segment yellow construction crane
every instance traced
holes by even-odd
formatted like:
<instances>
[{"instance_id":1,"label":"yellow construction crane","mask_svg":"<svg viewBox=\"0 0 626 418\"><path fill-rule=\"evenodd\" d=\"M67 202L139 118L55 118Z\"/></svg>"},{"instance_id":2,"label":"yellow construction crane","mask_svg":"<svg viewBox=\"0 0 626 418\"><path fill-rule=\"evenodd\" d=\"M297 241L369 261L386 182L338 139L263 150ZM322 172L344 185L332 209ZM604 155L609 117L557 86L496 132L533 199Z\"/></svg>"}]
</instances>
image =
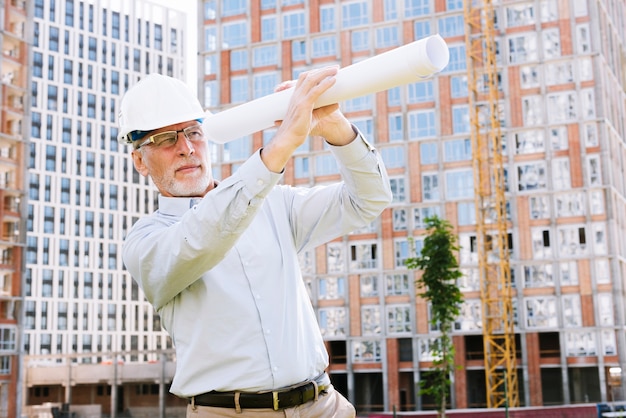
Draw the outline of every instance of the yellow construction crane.
<instances>
[{"instance_id":1,"label":"yellow construction crane","mask_svg":"<svg viewBox=\"0 0 626 418\"><path fill-rule=\"evenodd\" d=\"M499 103L499 77L496 59L495 16L491 0L464 0L469 105L477 231L477 246L482 314L487 407L491 408L519 406L514 324L513 297L509 259L508 226L503 159L503 148L500 121L501 110Z\"/></svg>"}]
</instances>

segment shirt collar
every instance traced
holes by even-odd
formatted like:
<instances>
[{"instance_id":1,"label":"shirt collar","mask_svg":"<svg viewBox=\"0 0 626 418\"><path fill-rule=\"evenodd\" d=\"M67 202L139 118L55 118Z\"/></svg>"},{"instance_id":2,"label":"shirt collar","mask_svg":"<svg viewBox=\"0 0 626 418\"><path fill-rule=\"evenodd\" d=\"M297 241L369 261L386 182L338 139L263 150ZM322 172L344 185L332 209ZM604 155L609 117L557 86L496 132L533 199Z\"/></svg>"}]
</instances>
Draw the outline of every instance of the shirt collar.
<instances>
[{"instance_id":1,"label":"shirt collar","mask_svg":"<svg viewBox=\"0 0 626 418\"><path fill-rule=\"evenodd\" d=\"M158 197L158 211L164 215L177 216L181 216L200 201L200 198L174 197L167 197L160 195Z\"/></svg>"}]
</instances>

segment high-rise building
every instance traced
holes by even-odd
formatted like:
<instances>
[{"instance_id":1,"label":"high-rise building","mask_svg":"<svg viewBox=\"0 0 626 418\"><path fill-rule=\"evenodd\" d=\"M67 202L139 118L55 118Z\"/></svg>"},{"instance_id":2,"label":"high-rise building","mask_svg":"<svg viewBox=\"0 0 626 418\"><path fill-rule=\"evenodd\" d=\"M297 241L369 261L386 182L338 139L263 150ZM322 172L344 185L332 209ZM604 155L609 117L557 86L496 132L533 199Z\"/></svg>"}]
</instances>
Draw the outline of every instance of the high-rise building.
<instances>
[{"instance_id":1,"label":"high-rise building","mask_svg":"<svg viewBox=\"0 0 626 418\"><path fill-rule=\"evenodd\" d=\"M160 352L171 347L171 342L161 327L158 317L122 264L121 245L126 232L137 218L155 209L156 189L134 170L128 147L117 143L119 105L123 92L145 75L155 72L186 80L186 16L181 11L148 1L98 0L33 0L34 28L32 39L32 81L28 83L18 64L27 59L18 55L25 52L18 42L18 25L3 33L3 122L1 166L15 170L13 158L21 158L22 152L13 148L20 145L20 94L30 93L32 99L28 171L27 242L25 248L24 328L25 376L24 396L26 406L47 403L102 403L107 414L110 403L100 400L112 391L95 383L108 381L100 371L122 363L147 364L159 358ZM5 236L15 239L8 220L13 188L18 189L22 178L3 168L5 182L3 222ZM121 388L114 408L124 408L124 392ZM86 370L88 384L71 370ZM20 12L13 6L9 6L12 17ZM12 348L5 339L1 350ZM44 375L43 384L32 373ZM5 277L3 289L11 288ZM3 265L3 279L9 266ZM80 368L101 365L101 369Z\"/></svg>"},{"instance_id":2,"label":"high-rise building","mask_svg":"<svg viewBox=\"0 0 626 418\"><path fill-rule=\"evenodd\" d=\"M270 93L280 81L296 78L301 71L325 65L345 66L437 32L448 42L451 63L436 77L341 103L343 110L381 152L391 177L395 201L376 223L301 256L302 267L331 357L332 382L365 414L370 411L432 408L432 399L418 394L417 383L428 378L434 361L431 345L439 330L429 322L429 306L415 291L416 273L403 264L424 241L424 218L436 214L451 221L459 238L464 303L453 334L459 368L453 377L452 407L484 407L486 396L472 155L464 11L464 0L243 0L202 0L198 2L200 75L199 93L208 109L217 112ZM135 218L154 209L155 190L134 171L124 148L116 144L116 111L122 92L142 75L155 71L184 78L183 21L181 15L148 2L35 0L29 190L25 285L26 402L101 403L106 414L162 399L164 383L171 377L171 361L158 355L171 347L157 319L121 263L119 245ZM531 406L623 400L626 353L624 282L626 246L626 218L624 72L626 8L625 0L504 0L495 2L497 52L511 273L521 405ZM333 159L320 138L309 138L285 169L285 183L307 186L339 179ZM225 178L273 135L270 129L214 147L214 177Z\"/></svg>"},{"instance_id":3,"label":"high-rise building","mask_svg":"<svg viewBox=\"0 0 626 418\"><path fill-rule=\"evenodd\" d=\"M23 250L26 237L23 220L25 212L26 193L25 186L26 164L25 153L27 149L28 137L27 111L29 100L28 94L29 62L30 47L28 40L31 27L28 23L27 2L22 0L0 1L0 101L0 203L0 221L1 225L0 240L0 418L15 416L21 401L18 385L21 375L20 337L21 329L23 258Z\"/></svg>"},{"instance_id":4,"label":"high-rise building","mask_svg":"<svg viewBox=\"0 0 626 418\"><path fill-rule=\"evenodd\" d=\"M394 192L394 204L372 225L302 256L302 266L331 356L331 373L334 384L354 402L359 412L433 407L431 399L417 394L416 383L426 378L433 365L431 345L438 332L429 322L429 305L415 293L416 272L405 269L404 260L423 244L425 217L436 214L451 221L459 238L464 303L454 331L457 365L451 402L456 408L486 406L485 374L476 236L476 224L464 10L463 0L315 0L228 1L202 0L203 21L199 41L203 104L214 113L271 93L280 81L296 78L301 71L330 64L345 66L438 32L447 42L451 60L443 72L435 77L342 103L343 110L379 149L388 167ZM494 2L502 129L510 259L521 405L550 405L623 399L623 389L613 385L626 360L624 285L626 243L624 85L626 3L622 0L507 0ZM285 169L285 183L308 186L338 179L338 172L321 138L309 138ZM273 134L271 129L231 141L217 148L216 172L225 177Z\"/></svg>"}]
</instances>

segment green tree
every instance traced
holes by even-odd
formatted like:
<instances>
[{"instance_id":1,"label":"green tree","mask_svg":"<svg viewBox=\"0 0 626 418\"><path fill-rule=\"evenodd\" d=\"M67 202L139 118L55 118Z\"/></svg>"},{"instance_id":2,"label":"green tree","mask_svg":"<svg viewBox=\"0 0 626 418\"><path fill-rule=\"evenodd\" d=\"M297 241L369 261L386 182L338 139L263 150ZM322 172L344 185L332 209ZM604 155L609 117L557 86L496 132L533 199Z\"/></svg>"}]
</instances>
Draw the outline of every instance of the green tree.
<instances>
[{"instance_id":1,"label":"green tree","mask_svg":"<svg viewBox=\"0 0 626 418\"><path fill-rule=\"evenodd\" d=\"M438 416L444 418L451 384L450 377L455 368L454 361L454 348L451 335L453 324L460 312L460 306L463 300L461 291L457 285L457 279L462 276L455 253L459 250L456 237L452 232L452 225L446 220L433 216L425 219L427 233L421 253L417 256L406 260L405 264L410 269L421 269L422 273L416 283L417 288L425 290L419 295L430 303L431 315L430 324L439 327L441 334L436 340L432 348L435 359L433 372L429 380L420 380L420 395L431 395L438 406Z\"/></svg>"}]
</instances>

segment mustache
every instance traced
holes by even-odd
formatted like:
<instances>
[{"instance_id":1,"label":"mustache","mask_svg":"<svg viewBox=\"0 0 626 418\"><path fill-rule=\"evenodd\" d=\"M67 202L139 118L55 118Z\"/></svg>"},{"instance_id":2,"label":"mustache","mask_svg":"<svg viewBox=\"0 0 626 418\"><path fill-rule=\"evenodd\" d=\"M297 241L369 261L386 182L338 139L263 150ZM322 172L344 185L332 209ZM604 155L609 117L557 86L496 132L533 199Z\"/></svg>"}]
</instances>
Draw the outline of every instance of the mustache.
<instances>
[{"instance_id":1,"label":"mustache","mask_svg":"<svg viewBox=\"0 0 626 418\"><path fill-rule=\"evenodd\" d=\"M199 158L190 157L181 162L174 167L175 172L176 171L182 169L180 168L185 168L198 166L202 166L202 162Z\"/></svg>"}]
</instances>

